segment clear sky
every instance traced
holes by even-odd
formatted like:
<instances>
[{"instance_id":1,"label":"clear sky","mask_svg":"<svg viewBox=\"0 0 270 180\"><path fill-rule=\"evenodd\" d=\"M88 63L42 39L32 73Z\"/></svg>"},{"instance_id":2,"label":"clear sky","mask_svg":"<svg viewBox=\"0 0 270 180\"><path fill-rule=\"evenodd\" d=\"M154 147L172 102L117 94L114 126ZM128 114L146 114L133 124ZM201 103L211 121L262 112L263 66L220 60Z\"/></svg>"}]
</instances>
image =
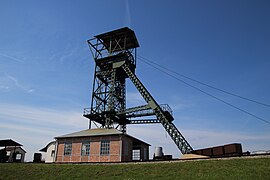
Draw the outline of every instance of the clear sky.
<instances>
[{"instance_id":1,"label":"clear sky","mask_svg":"<svg viewBox=\"0 0 270 180\"><path fill-rule=\"evenodd\" d=\"M12 138L22 144L27 153L27 160L33 160L33 153L42 148L56 136L87 129L89 121L82 117L83 108L90 106L94 63L87 45L86 40L98 34L127 26L134 30L139 42L138 54L166 67L195 79L236 94L270 104L270 1L264 0L243 1L227 0L191 0L187 1L177 0L156 1L134 0L95 1L83 0L49 0L45 1L37 0L0 0L0 139ZM159 103L167 103L173 108L176 125L194 149L236 142L242 143L244 151L265 150L270 150L270 125L230 107L185 85L138 60L136 73L141 80ZM179 151L161 125L128 125L128 133L152 144L150 158L156 146L163 146L165 154L173 154L175 158L181 156ZM256 115L270 121L270 108L238 99L191 82L200 88ZM146 103L128 80L127 103L129 107Z\"/></svg>"}]
</instances>

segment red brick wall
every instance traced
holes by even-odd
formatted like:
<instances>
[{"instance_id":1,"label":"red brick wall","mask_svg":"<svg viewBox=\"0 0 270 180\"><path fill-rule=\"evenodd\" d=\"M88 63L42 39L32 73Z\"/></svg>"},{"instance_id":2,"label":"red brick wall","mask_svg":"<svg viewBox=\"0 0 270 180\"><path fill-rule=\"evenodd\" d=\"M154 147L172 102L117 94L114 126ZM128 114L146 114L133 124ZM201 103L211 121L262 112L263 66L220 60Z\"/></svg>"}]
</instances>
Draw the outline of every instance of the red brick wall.
<instances>
[{"instance_id":1,"label":"red brick wall","mask_svg":"<svg viewBox=\"0 0 270 180\"><path fill-rule=\"evenodd\" d=\"M81 156L81 157L80 161L77 162L89 162L90 157L88 156Z\"/></svg>"},{"instance_id":2,"label":"red brick wall","mask_svg":"<svg viewBox=\"0 0 270 180\"><path fill-rule=\"evenodd\" d=\"M90 160L87 162L100 162L100 156L99 155L97 156L90 156Z\"/></svg>"},{"instance_id":3,"label":"red brick wall","mask_svg":"<svg viewBox=\"0 0 270 180\"><path fill-rule=\"evenodd\" d=\"M109 162L109 158L110 160L109 156L105 156L104 155L100 156L100 162Z\"/></svg>"},{"instance_id":4,"label":"red brick wall","mask_svg":"<svg viewBox=\"0 0 270 180\"><path fill-rule=\"evenodd\" d=\"M56 162L119 162L132 161L132 155L133 139L129 137L122 135L120 136L117 135L113 136L107 136L79 138L72 138L62 139L58 140L57 154L56 158ZM110 140L110 154L108 155L100 155L100 141L102 140ZM81 156L81 151L82 143L83 141L87 141L89 140L90 142L90 155L88 156ZM72 155L70 156L64 156L64 146L66 142L72 142ZM146 148L146 155L147 161L149 158L149 147L146 145L142 144L141 153L141 158L144 159L144 152L145 154L144 148Z\"/></svg>"},{"instance_id":5,"label":"red brick wall","mask_svg":"<svg viewBox=\"0 0 270 180\"><path fill-rule=\"evenodd\" d=\"M72 139L72 151L71 162L81 162L81 148L83 139L81 138L77 138L79 139Z\"/></svg>"},{"instance_id":6,"label":"red brick wall","mask_svg":"<svg viewBox=\"0 0 270 180\"><path fill-rule=\"evenodd\" d=\"M59 143L58 145L57 152L56 161L58 162L62 162L62 160L64 152L64 144L63 143Z\"/></svg>"},{"instance_id":7,"label":"red brick wall","mask_svg":"<svg viewBox=\"0 0 270 180\"><path fill-rule=\"evenodd\" d=\"M87 162L100 162L100 138L91 138L90 145L90 156Z\"/></svg>"},{"instance_id":8,"label":"red brick wall","mask_svg":"<svg viewBox=\"0 0 270 180\"><path fill-rule=\"evenodd\" d=\"M110 155L110 162L120 162L120 156L118 155Z\"/></svg>"},{"instance_id":9,"label":"red brick wall","mask_svg":"<svg viewBox=\"0 0 270 180\"><path fill-rule=\"evenodd\" d=\"M66 139L62 139L58 141L57 151L56 162L65 162L63 161L69 162L70 160L70 158L69 157L65 157L64 154L64 147L65 143L64 145L65 142L70 142Z\"/></svg>"},{"instance_id":10,"label":"red brick wall","mask_svg":"<svg viewBox=\"0 0 270 180\"><path fill-rule=\"evenodd\" d=\"M120 141L118 140L111 140L110 143L110 154L113 155L119 155L120 153Z\"/></svg>"},{"instance_id":11,"label":"red brick wall","mask_svg":"<svg viewBox=\"0 0 270 180\"><path fill-rule=\"evenodd\" d=\"M78 138L74 138L62 139L58 140L58 147L56 159L56 162L120 162L120 153L121 153L120 149L122 141L121 141L119 136L101 136L103 137L98 137ZM108 155L100 155L100 141L102 140L110 140L110 154ZM88 156L81 156L81 152L82 142L87 140L91 141L90 142L90 155ZM70 156L64 156L64 146L66 142L72 142L72 155Z\"/></svg>"},{"instance_id":12,"label":"red brick wall","mask_svg":"<svg viewBox=\"0 0 270 180\"><path fill-rule=\"evenodd\" d=\"M93 141L93 139L90 143L90 154L93 155L99 155L100 153L100 140L97 140Z\"/></svg>"}]
</instances>

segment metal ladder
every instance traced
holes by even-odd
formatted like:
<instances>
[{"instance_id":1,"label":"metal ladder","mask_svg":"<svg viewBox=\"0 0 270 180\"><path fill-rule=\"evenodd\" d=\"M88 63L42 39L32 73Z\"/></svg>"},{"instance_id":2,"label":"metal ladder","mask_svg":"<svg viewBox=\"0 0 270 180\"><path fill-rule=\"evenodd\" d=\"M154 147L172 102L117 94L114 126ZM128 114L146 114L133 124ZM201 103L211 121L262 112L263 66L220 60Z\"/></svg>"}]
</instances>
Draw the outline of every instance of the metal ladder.
<instances>
[{"instance_id":1,"label":"metal ladder","mask_svg":"<svg viewBox=\"0 0 270 180\"><path fill-rule=\"evenodd\" d=\"M130 70L129 66L126 63L121 66L122 68L128 76L137 89L144 99L154 112L157 118L163 126L170 136L177 146L181 152L182 154L186 154L190 153L194 150L193 149L184 137L172 122L168 118L162 109L141 82L134 73Z\"/></svg>"}]
</instances>

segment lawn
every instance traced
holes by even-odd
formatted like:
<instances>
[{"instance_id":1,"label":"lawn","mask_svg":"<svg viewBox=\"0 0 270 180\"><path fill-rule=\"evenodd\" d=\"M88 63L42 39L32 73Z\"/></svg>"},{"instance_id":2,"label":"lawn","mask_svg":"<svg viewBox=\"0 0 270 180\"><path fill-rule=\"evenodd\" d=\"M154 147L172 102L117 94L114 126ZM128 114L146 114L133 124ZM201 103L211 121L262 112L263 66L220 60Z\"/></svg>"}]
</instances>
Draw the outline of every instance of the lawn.
<instances>
[{"instance_id":1,"label":"lawn","mask_svg":"<svg viewBox=\"0 0 270 180\"><path fill-rule=\"evenodd\" d=\"M0 164L0 179L124 179L128 180L137 179L257 179L270 179L270 158L264 158L246 159L240 158L238 159L216 160L186 161L184 162L149 163L131 164L34 164L30 163L20 164Z\"/></svg>"}]
</instances>

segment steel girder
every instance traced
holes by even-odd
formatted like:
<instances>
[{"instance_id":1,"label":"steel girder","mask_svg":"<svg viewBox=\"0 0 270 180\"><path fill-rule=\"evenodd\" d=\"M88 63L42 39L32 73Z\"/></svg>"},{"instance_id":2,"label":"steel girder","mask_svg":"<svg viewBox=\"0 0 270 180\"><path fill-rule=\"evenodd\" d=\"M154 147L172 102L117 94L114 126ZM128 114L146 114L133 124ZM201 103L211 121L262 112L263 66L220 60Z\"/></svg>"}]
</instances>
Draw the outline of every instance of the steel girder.
<instances>
[{"instance_id":1,"label":"steel girder","mask_svg":"<svg viewBox=\"0 0 270 180\"><path fill-rule=\"evenodd\" d=\"M158 104L148 91L137 77L129 68L125 63L122 67L139 92L154 112L157 118L163 126L168 133L179 149L182 153L183 154L192 153L193 149L184 137L176 127L171 121Z\"/></svg>"}]
</instances>

